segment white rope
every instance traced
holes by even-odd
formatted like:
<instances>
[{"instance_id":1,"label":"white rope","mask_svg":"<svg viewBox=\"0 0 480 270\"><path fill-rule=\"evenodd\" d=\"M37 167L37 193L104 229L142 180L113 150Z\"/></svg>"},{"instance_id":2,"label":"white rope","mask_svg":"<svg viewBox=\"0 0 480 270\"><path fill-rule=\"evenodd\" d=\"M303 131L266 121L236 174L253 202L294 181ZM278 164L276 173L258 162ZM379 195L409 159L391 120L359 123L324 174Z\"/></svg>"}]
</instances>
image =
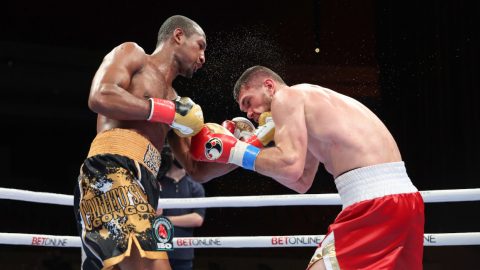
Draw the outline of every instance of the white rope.
<instances>
[{"instance_id":1,"label":"white rope","mask_svg":"<svg viewBox=\"0 0 480 270\"><path fill-rule=\"evenodd\" d=\"M342 205L339 194L314 194L302 195L297 195L252 196L222 197L193 198L185 199L159 199L159 208L169 209L176 208L192 208L215 207L248 207L298 205ZM6 199L27 201L41 203L46 203L73 206L73 196L60 194L28 191L4 188L0 188L0 199ZM420 191L425 203L441 202L480 201L480 188L478 189L442 190Z\"/></svg>"},{"instance_id":2,"label":"white rope","mask_svg":"<svg viewBox=\"0 0 480 270\"><path fill-rule=\"evenodd\" d=\"M51 193L39 192L30 191L14 189L4 188L0 188L0 199L6 199L26 201L32 202L53 204L62 205L73 206L73 195L67 195Z\"/></svg>"},{"instance_id":3,"label":"white rope","mask_svg":"<svg viewBox=\"0 0 480 270\"><path fill-rule=\"evenodd\" d=\"M323 239L325 235L302 235L298 236L280 236L236 237L203 237L181 238L173 238L174 248L256 248L279 247L317 247ZM19 245L49 246L60 247L81 247L80 237L43 235L35 234L0 233L0 244ZM480 233L449 233L445 234L424 234L424 246L445 246L468 245L480 245Z\"/></svg>"},{"instance_id":4,"label":"white rope","mask_svg":"<svg viewBox=\"0 0 480 270\"><path fill-rule=\"evenodd\" d=\"M170 209L175 208L200 208L207 207L205 208L216 207L249 207L272 206L282 206L305 205L342 205L339 194L313 194L303 195L299 194L297 195L279 195L257 196L241 196L219 197L194 198L176 199L160 199L158 208Z\"/></svg>"}]
</instances>

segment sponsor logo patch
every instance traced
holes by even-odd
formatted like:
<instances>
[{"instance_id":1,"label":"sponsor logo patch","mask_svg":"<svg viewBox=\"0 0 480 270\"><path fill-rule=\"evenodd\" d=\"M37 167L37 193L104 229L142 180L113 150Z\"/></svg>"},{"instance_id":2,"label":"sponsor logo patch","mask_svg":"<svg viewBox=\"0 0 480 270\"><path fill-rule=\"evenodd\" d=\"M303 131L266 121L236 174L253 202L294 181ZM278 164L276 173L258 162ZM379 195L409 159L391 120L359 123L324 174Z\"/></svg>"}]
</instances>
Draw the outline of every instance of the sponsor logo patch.
<instances>
[{"instance_id":1,"label":"sponsor logo patch","mask_svg":"<svg viewBox=\"0 0 480 270\"><path fill-rule=\"evenodd\" d=\"M162 215L163 216L157 216L154 220L152 224L152 232L155 242L157 250L167 251L171 251L175 248L173 246L173 242L174 230L173 225L167 217Z\"/></svg>"},{"instance_id":2,"label":"sponsor logo patch","mask_svg":"<svg viewBox=\"0 0 480 270\"><path fill-rule=\"evenodd\" d=\"M159 152L149 143L144 155L143 162L155 175L155 177L158 173L161 162L161 156Z\"/></svg>"},{"instance_id":3,"label":"sponsor logo patch","mask_svg":"<svg viewBox=\"0 0 480 270\"><path fill-rule=\"evenodd\" d=\"M222 141L218 138L214 137L205 143L205 156L210 160L214 160L218 159L221 155L223 151L223 145Z\"/></svg>"}]
</instances>

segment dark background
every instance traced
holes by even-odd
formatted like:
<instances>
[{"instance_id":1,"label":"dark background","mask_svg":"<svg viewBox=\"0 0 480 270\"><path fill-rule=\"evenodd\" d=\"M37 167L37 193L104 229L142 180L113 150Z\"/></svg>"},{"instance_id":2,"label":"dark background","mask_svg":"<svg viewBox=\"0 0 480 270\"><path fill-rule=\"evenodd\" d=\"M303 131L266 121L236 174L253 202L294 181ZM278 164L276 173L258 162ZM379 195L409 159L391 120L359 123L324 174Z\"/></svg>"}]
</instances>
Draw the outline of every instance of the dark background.
<instances>
[{"instance_id":1,"label":"dark background","mask_svg":"<svg viewBox=\"0 0 480 270\"><path fill-rule=\"evenodd\" d=\"M0 99L1 135L0 187L67 194L72 194L80 166L95 135L96 116L87 106L90 83L105 54L124 41L135 41L149 53L153 52L159 27L168 17L178 14L185 15L200 24L207 35L206 65L191 79L178 78L173 85L181 96L188 96L201 105L207 122L218 122L242 115L232 97L233 85L246 68L259 64L268 66L279 73L289 85L303 82L321 85L351 96L368 106L387 126L397 141L411 179L419 190L478 188L479 146L479 51L480 1L373 1L369 0L331 1L306 0L302 1L215 1L3 1L0 5ZM203 227L196 229L196 236L263 236L324 234L342 208L337 206L233 208L209 208ZM195 269L304 269L316 248L236 249L196 249ZM77 235L72 207L1 200L0 232L63 235ZM426 203L425 233L479 232L480 228L478 216L480 202ZM3 269L52 269L47 262L57 256L78 270L81 251L77 248L56 249L43 247L0 245L0 262ZM205 184L206 196L274 195L295 193L269 179L249 171L238 170ZM479 246L425 247L424 269L478 269ZM337 193L332 178L321 165L309 193Z\"/></svg>"}]
</instances>

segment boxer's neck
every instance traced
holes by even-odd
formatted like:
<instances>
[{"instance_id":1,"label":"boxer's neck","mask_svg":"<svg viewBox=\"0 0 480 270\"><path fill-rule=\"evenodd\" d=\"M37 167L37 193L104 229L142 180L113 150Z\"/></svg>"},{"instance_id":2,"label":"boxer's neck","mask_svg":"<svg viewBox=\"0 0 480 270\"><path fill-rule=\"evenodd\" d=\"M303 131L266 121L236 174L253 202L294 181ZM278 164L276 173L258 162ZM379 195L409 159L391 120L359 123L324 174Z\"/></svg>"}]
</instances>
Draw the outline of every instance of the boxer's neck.
<instances>
[{"instance_id":1,"label":"boxer's neck","mask_svg":"<svg viewBox=\"0 0 480 270\"><path fill-rule=\"evenodd\" d=\"M167 83L170 87L174 79L180 74L178 64L175 55L174 47L166 42L163 44L158 46L154 52L149 56L150 60L149 61L155 65L162 73L165 77Z\"/></svg>"}]
</instances>

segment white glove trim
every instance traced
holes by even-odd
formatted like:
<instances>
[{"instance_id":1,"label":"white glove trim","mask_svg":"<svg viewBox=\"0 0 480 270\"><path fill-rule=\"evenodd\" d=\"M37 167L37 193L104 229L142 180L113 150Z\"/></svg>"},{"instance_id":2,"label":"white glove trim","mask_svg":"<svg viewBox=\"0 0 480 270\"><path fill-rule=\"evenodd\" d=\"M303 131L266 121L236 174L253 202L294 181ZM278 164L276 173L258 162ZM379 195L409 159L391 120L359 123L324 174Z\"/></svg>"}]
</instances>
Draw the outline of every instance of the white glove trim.
<instances>
[{"instance_id":1,"label":"white glove trim","mask_svg":"<svg viewBox=\"0 0 480 270\"><path fill-rule=\"evenodd\" d=\"M246 148L250 145L241 141L237 141L236 145L231 149L229 159L229 163L232 163L237 165L243 167L243 159L246 149Z\"/></svg>"},{"instance_id":2,"label":"white glove trim","mask_svg":"<svg viewBox=\"0 0 480 270\"><path fill-rule=\"evenodd\" d=\"M150 121L153 115L154 111L154 102L152 98L147 99L151 102L151 109L150 114L147 120L148 121Z\"/></svg>"}]
</instances>

